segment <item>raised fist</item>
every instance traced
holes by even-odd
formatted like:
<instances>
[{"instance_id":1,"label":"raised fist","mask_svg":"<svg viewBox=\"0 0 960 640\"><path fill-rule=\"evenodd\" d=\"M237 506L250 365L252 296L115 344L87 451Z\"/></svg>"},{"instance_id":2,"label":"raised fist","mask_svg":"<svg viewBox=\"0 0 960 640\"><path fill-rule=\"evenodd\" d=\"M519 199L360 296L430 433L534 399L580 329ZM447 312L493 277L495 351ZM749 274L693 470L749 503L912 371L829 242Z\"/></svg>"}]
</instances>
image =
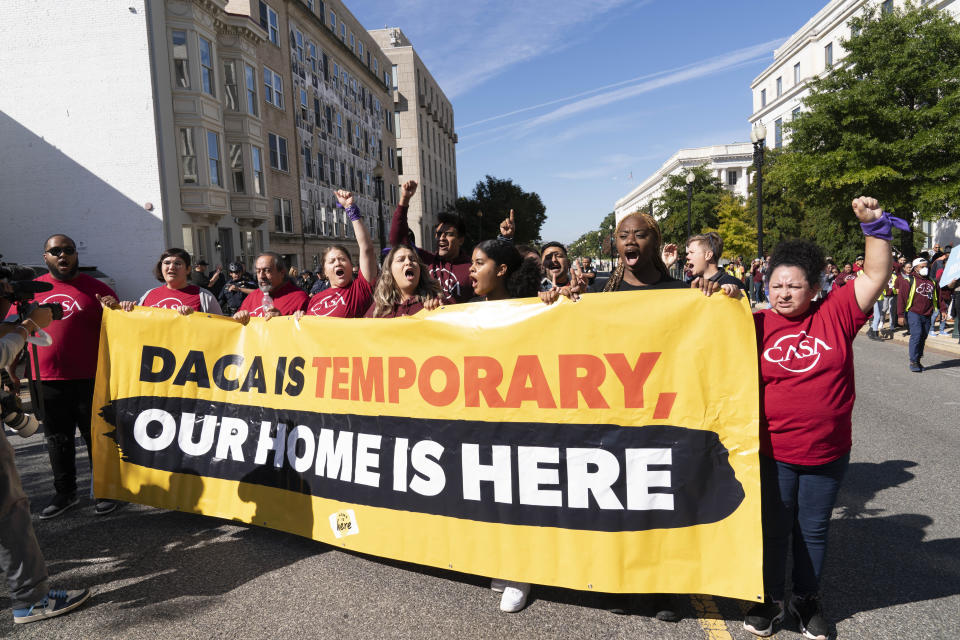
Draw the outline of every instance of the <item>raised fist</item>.
<instances>
[{"instance_id":1,"label":"raised fist","mask_svg":"<svg viewBox=\"0 0 960 640\"><path fill-rule=\"evenodd\" d=\"M852 201L852 207L855 214L861 223L869 223L874 221L881 217L882 211L876 199L871 197L858 197Z\"/></svg>"},{"instance_id":2,"label":"raised fist","mask_svg":"<svg viewBox=\"0 0 960 640\"><path fill-rule=\"evenodd\" d=\"M334 192L337 199L341 206L345 209L353 205L354 203L354 195L352 192L345 190L338 190Z\"/></svg>"}]
</instances>

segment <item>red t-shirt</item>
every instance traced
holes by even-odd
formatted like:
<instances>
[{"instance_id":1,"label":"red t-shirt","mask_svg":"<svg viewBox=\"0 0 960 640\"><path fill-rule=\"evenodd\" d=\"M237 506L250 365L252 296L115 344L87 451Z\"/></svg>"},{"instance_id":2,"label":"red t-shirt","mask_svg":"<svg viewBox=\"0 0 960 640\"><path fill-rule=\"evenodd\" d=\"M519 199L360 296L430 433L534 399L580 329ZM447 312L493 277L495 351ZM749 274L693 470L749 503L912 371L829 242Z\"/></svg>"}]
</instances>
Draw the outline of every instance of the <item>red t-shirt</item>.
<instances>
[{"instance_id":1,"label":"red t-shirt","mask_svg":"<svg viewBox=\"0 0 960 640\"><path fill-rule=\"evenodd\" d=\"M810 309L800 317L788 319L767 308L754 314L758 344L761 380L761 417L760 450L764 455L786 463L809 465L826 464L846 454L852 447L851 416L855 398L854 368L852 341L867 318L856 302L855 287L845 287L836 291L822 301L812 303Z\"/></svg>"},{"instance_id":2,"label":"red t-shirt","mask_svg":"<svg viewBox=\"0 0 960 640\"><path fill-rule=\"evenodd\" d=\"M421 311L424 307L418 296L407 300L396 305L392 311L378 318L395 318L405 316L413 315ZM374 317L375 304L371 303L364 316L368 318Z\"/></svg>"},{"instance_id":3,"label":"red t-shirt","mask_svg":"<svg viewBox=\"0 0 960 640\"><path fill-rule=\"evenodd\" d=\"M107 285L89 275L80 273L72 280L63 282L48 274L37 277L36 281L47 282L53 285L53 290L36 294L35 299L38 303L60 303L64 309L63 320L53 321L45 330L53 339L52 346L37 348L41 380L65 380L92 379L96 376L102 307L95 295L116 297L116 293Z\"/></svg>"},{"instance_id":4,"label":"red t-shirt","mask_svg":"<svg viewBox=\"0 0 960 640\"><path fill-rule=\"evenodd\" d=\"M270 293L273 300L273 306L285 316L291 315L299 310L306 310L309 299L308 295L291 281L287 280L276 290ZM249 311L252 317L264 317L263 300L263 292L258 289L247 295L239 309Z\"/></svg>"},{"instance_id":5,"label":"red t-shirt","mask_svg":"<svg viewBox=\"0 0 960 640\"><path fill-rule=\"evenodd\" d=\"M147 292L140 301L140 306L171 309L176 309L181 306L188 306L197 311L202 311L199 286L189 285L179 290L174 290L162 285Z\"/></svg>"},{"instance_id":6,"label":"red t-shirt","mask_svg":"<svg viewBox=\"0 0 960 640\"><path fill-rule=\"evenodd\" d=\"M361 272L346 288L330 287L310 298L307 315L347 318L356 318L363 317L365 311L370 305L372 301L372 285Z\"/></svg>"},{"instance_id":7,"label":"red t-shirt","mask_svg":"<svg viewBox=\"0 0 960 640\"><path fill-rule=\"evenodd\" d=\"M857 276L855 273L850 273L846 274L842 273L838 275L835 281L835 286L841 287L845 285L849 282L855 280Z\"/></svg>"}]
</instances>

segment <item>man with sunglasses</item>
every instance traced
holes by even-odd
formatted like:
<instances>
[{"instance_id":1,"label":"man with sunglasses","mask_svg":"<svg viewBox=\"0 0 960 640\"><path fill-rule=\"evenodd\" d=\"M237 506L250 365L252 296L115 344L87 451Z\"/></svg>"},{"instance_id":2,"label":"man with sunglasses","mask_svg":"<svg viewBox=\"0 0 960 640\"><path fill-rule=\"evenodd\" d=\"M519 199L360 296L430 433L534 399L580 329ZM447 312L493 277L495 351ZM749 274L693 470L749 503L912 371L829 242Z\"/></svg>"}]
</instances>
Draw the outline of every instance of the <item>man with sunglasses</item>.
<instances>
[{"instance_id":1,"label":"man with sunglasses","mask_svg":"<svg viewBox=\"0 0 960 640\"><path fill-rule=\"evenodd\" d=\"M63 318L52 322L47 329L53 340L53 345L37 349L44 409L43 424L53 475L55 494L49 505L41 511L40 519L54 518L77 504L75 433L78 429L87 447L87 454L92 466L90 424L102 312L100 299L109 296L115 300L118 296L109 286L79 271L79 259L75 242L66 235L56 234L49 237L44 246L43 257L49 272L35 280L51 283L54 289L35 295L39 303L58 303L64 308ZM104 515L116 509L119 503L107 500L96 500L94 513Z\"/></svg>"},{"instance_id":2,"label":"man with sunglasses","mask_svg":"<svg viewBox=\"0 0 960 640\"><path fill-rule=\"evenodd\" d=\"M471 257L462 250L466 235L465 224L458 214L445 212L438 215L438 223L434 231L438 249L436 254L417 248L421 259L427 267L431 276L439 282L442 290L444 303L465 302L475 297L470 277ZM408 206L419 185L416 181L410 180L401 186L401 196L392 220L389 239L391 246L405 245L410 232L407 220Z\"/></svg>"}]
</instances>

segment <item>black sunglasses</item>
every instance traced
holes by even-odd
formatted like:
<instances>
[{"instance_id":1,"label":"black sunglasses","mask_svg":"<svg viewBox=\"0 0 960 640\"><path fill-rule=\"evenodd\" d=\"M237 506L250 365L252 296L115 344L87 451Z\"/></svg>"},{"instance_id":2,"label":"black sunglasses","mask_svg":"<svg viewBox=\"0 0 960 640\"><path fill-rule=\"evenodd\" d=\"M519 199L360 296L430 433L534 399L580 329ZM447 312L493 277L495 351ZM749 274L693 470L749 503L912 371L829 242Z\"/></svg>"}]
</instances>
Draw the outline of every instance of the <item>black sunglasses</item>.
<instances>
[{"instance_id":1,"label":"black sunglasses","mask_svg":"<svg viewBox=\"0 0 960 640\"><path fill-rule=\"evenodd\" d=\"M72 246L62 247L54 247L45 252L55 257L59 257L63 254L70 256L76 254L76 248Z\"/></svg>"}]
</instances>

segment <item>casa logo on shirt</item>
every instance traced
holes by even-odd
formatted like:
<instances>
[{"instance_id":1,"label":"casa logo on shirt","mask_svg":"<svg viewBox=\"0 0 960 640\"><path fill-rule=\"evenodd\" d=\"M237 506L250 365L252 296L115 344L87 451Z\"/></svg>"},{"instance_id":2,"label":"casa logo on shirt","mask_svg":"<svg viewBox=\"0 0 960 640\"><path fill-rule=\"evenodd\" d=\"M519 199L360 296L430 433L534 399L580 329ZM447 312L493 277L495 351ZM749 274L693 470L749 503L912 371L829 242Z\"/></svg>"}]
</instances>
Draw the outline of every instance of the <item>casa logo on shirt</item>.
<instances>
[{"instance_id":1,"label":"casa logo on shirt","mask_svg":"<svg viewBox=\"0 0 960 640\"><path fill-rule=\"evenodd\" d=\"M933 298L934 288L932 283L928 282L921 282L916 288L915 293L920 295L931 299Z\"/></svg>"},{"instance_id":2,"label":"casa logo on shirt","mask_svg":"<svg viewBox=\"0 0 960 640\"><path fill-rule=\"evenodd\" d=\"M786 370L795 373L801 373L809 371L817 365L823 353L833 349L821 339L808 335L804 330L799 333L782 336L769 348L763 352L763 358L769 362L777 364Z\"/></svg>"},{"instance_id":3,"label":"casa logo on shirt","mask_svg":"<svg viewBox=\"0 0 960 640\"><path fill-rule=\"evenodd\" d=\"M310 313L319 316L330 316L340 305L345 305L345 301L342 292L337 292L333 294L317 300L310 306Z\"/></svg>"},{"instance_id":4,"label":"casa logo on shirt","mask_svg":"<svg viewBox=\"0 0 960 640\"><path fill-rule=\"evenodd\" d=\"M443 293L450 297L457 297L460 293L460 283L456 276L450 271L441 267L433 266L430 271L431 276L435 278L439 283Z\"/></svg>"},{"instance_id":5,"label":"casa logo on shirt","mask_svg":"<svg viewBox=\"0 0 960 640\"><path fill-rule=\"evenodd\" d=\"M65 294L55 294L48 297L42 301L44 304L49 303L55 303L60 304L63 308L63 318L64 320L69 318L76 312L82 311L82 308L76 300L70 296Z\"/></svg>"},{"instance_id":6,"label":"casa logo on shirt","mask_svg":"<svg viewBox=\"0 0 960 640\"><path fill-rule=\"evenodd\" d=\"M152 306L157 308L174 309L179 309L180 306L184 306L182 302L176 298L168 297L152 305Z\"/></svg>"}]
</instances>

